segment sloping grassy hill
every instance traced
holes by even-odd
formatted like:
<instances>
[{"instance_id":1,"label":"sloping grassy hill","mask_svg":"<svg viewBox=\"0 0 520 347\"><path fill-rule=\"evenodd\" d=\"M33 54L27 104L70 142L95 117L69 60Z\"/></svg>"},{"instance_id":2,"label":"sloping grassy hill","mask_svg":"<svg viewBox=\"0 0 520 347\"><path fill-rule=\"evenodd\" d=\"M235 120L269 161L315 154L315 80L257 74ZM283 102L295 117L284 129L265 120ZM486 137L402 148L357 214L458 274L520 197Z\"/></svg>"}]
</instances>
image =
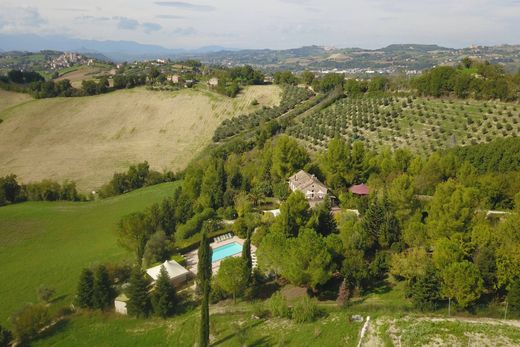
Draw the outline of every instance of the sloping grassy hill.
<instances>
[{"instance_id":1,"label":"sloping grassy hill","mask_svg":"<svg viewBox=\"0 0 520 347\"><path fill-rule=\"evenodd\" d=\"M0 89L0 114L4 111L10 108L28 101L32 100L34 99L30 96L26 94L11 92ZM0 119L2 118L0 115Z\"/></svg>"},{"instance_id":2,"label":"sloping grassy hill","mask_svg":"<svg viewBox=\"0 0 520 347\"><path fill-rule=\"evenodd\" d=\"M61 298L58 304L71 302L81 269L95 263L125 259L132 256L116 244L115 226L122 216L132 212L140 211L172 193L178 183L168 183L138 190L131 193L104 200L83 203L63 202L30 202L0 207L0 271L2 278L0 282L0 324L5 322L10 314L25 303L37 301L36 290L42 283L56 289L56 297Z\"/></svg>"},{"instance_id":3,"label":"sloping grassy hill","mask_svg":"<svg viewBox=\"0 0 520 347\"><path fill-rule=\"evenodd\" d=\"M58 180L70 179L76 181L80 190L87 192L97 189L111 178L115 171L126 170L130 164L147 160L152 168L160 171L182 169L194 155L210 143L214 130L224 119L255 110L263 106L271 106L280 102L280 88L276 86L253 86L245 89L237 98L231 99L208 91L186 90L175 92L164 92L148 91L143 88L124 90L97 96L73 98L56 98L31 101L0 113L3 122L0 126L0 176L13 173L19 176L23 182L35 181L47 178ZM253 99L258 101L258 105L252 106Z\"/></svg>"}]
</instances>

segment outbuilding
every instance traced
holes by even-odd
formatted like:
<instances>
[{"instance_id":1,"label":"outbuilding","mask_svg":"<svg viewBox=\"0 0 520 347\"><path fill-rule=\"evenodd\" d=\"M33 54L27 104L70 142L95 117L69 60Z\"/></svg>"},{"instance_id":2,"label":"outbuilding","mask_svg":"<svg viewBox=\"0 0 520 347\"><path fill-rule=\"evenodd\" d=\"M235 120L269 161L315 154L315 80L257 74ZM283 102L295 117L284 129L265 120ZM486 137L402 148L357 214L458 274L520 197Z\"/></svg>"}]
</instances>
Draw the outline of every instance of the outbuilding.
<instances>
[{"instance_id":1,"label":"outbuilding","mask_svg":"<svg viewBox=\"0 0 520 347\"><path fill-rule=\"evenodd\" d=\"M146 270L146 272L155 282L158 278L163 265L168 275L173 286L180 286L185 283L189 279L190 271L185 268L178 263L174 260L170 260L164 262L164 263Z\"/></svg>"},{"instance_id":2,"label":"outbuilding","mask_svg":"<svg viewBox=\"0 0 520 347\"><path fill-rule=\"evenodd\" d=\"M127 315L127 304L129 299L125 294L121 294L114 300L115 312L120 314Z\"/></svg>"}]
</instances>

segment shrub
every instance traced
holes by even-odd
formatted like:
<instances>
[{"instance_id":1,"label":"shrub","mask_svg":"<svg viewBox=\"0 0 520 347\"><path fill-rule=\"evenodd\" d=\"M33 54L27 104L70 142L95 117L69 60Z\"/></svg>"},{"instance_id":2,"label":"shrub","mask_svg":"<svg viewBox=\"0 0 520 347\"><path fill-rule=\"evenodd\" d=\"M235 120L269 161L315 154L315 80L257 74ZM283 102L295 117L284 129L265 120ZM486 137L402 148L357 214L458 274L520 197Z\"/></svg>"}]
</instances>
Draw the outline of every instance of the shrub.
<instances>
[{"instance_id":1,"label":"shrub","mask_svg":"<svg viewBox=\"0 0 520 347\"><path fill-rule=\"evenodd\" d=\"M264 303L265 302L259 301L257 301L253 303L252 308L252 312L253 316L257 317L261 319L265 318L268 316L269 312Z\"/></svg>"},{"instance_id":2,"label":"shrub","mask_svg":"<svg viewBox=\"0 0 520 347\"><path fill-rule=\"evenodd\" d=\"M17 338L24 342L34 339L42 329L50 324L52 320L49 310L45 305L39 304L28 304L23 307L10 318Z\"/></svg>"},{"instance_id":3,"label":"shrub","mask_svg":"<svg viewBox=\"0 0 520 347\"><path fill-rule=\"evenodd\" d=\"M55 293L55 289L42 284L39 287L37 290L37 295L39 300L45 303L48 303L54 295Z\"/></svg>"},{"instance_id":4,"label":"shrub","mask_svg":"<svg viewBox=\"0 0 520 347\"><path fill-rule=\"evenodd\" d=\"M267 304L269 311L273 317L289 318L290 316L290 312L286 300L281 293L282 292L276 292L276 293L272 295L270 299L268 300Z\"/></svg>"},{"instance_id":5,"label":"shrub","mask_svg":"<svg viewBox=\"0 0 520 347\"><path fill-rule=\"evenodd\" d=\"M13 337L11 331L7 329L0 325L0 347L5 347L9 346L10 342L11 342Z\"/></svg>"},{"instance_id":6,"label":"shrub","mask_svg":"<svg viewBox=\"0 0 520 347\"><path fill-rule=\"evenodd\" d=\"M305 295L304 297L298 300L295 304L292 310L292 318L295 322L300 323L312 322L318 317L320 313L319 309L317 305L316 299L311 299Z\"/></svg>"}]
</instances>

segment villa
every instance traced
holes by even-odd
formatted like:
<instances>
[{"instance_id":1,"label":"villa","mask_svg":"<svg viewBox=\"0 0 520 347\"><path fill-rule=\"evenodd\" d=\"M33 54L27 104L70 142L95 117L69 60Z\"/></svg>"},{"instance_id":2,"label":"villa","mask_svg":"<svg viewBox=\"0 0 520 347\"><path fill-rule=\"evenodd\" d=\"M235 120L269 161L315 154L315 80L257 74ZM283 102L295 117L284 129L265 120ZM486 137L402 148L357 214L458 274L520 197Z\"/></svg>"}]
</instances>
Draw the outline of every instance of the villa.
<instances>
[{"instance_id":1,"label":"villa","mask_svg":"<svg viewBox=\"0 0 520 347\"><path fill-rule=\"evenodd\" d=\"M311 208L313 208L324 200L328 193L328 188L314 176L302 170L301 170L289 178L289 188L293 191L299 191L303 193L308 201Z\"/></svg>"}]
</instances>

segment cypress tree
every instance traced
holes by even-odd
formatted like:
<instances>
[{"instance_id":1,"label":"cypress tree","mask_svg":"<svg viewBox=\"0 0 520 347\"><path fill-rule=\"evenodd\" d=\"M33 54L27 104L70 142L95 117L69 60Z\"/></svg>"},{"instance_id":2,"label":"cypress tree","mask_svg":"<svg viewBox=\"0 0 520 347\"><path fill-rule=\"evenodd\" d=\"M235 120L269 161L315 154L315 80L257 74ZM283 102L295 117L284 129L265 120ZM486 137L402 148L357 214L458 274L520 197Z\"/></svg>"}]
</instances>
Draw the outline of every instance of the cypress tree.
<instances>
[{"instance_id":1,"label":"cypress tree","mask_svg":"<svg viewBox=\"0 0 520 347\"><path fill-rule=\"evenodd\" d=\"M520 279L516 279L511 285L511 287L509 291L507 299L512 312L518 314L520 314Z\"/></svg>"},{"instance_id":2,"label":"cypress tree","mask_svg":"<svg viewBox=\"0 0 520 347\"><path fill-rule=\"evenodd\" d=\"M106 309L112 305L112 292L111 283L109 277L108 272L105 266L101 265L96 269L94 276L93 287L93 294L92 301L93 307L102 310Z\"/></svg>"},{"instance_id":3,"label":"cypress tree","mask_svg":"<svg viewBox=\"0 0 520 347\"><path fill-rule=\"evenodd\" d=\"M199 347L207 347L209 344L209 306L210 284L212 272L212 250L210 247L209 240L207 236L207 227L203 225L203 230L201 243L198 252L199 261L198 266L198 282L202 295L201 313L200 336Z\"/></svg>"},{"instance_id":4,"label":"cypress tree","mask_svg":"<svg viewBox=\"0 0 520 347\"><path fill-rule=\"evenodd\" d=\"M175 308L176 298L176 293L175 288L171 284L170 279L166 270L162 265L159 276L156 282L154 291L152 294L152 304L155 314L160 317L165 318L173 314Z\"/></svg>"},{"instance_id":5,"label":"cypress tree","mask_svg":"<svg viewBox=\"0 0 520 347\"><path fill-rule=\"evenodd\" d=\"M142 270L137 266L133 271L130 279L128 291L128 298L127 309L129 314L139 317L144 317L148 316L151 310L151 304L149 295L148 291L148 287L149 283L144 274Z\"/></svg>"},{"instance_id":6,"label":"cypress tree","mask_svg":"<svg viewBox=\"0 0 520 347\"><path fill-rule=\"evenodd\" d=\"M242 251L242 259L245 261L249 276L248 281L249 283L252 271L252 267L251 246L251 232L248 231L247 237L244 243Z\"/></svg>"},{"instance_id":7,"label":"cypress tree","mask_svg":"<svg viewBox=\"0 0 520 347\"><path fill-rule=\"evenodd\" d=\"M94 308L93 298L93 294L94 278L93 272L89 269L84 269L81 274L78 285L77 292L76 302L79 307L84 308Z\"/></svg>"}]
</instances>

